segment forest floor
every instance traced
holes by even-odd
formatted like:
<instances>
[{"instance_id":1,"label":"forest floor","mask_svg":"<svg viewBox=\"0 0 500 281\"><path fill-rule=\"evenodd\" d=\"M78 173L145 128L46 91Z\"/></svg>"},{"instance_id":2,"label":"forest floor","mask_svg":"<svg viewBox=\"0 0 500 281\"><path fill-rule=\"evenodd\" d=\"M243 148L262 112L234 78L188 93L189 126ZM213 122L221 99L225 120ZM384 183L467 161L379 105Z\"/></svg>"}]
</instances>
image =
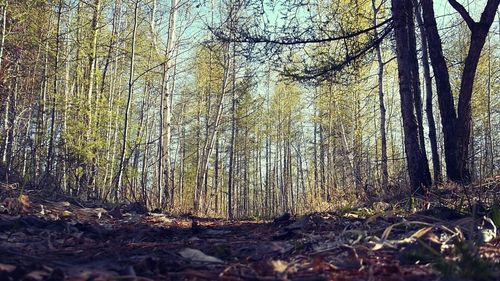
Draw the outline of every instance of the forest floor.
<instances>
[{"instance_id":1,"label":"forest floor","mask_svg":"<svg viewBox=\"0 0 500 281\"><path fill-rule=\"evenodd\" d=\"M121 205L112 209L86 206L74 200L48 199L30 192L14 197L7 197L4 191L0 206L0 280L374 280L500 280L500 242L492 219L477 215L471 216L440 205L411 213L398 212L388 204L379 202L371 207L333 213L316 213L298 217L284 215L269 221L236 221L188 216L175 217L157 213L150 213L138 204Z\"/></svg>"}]
</instances>

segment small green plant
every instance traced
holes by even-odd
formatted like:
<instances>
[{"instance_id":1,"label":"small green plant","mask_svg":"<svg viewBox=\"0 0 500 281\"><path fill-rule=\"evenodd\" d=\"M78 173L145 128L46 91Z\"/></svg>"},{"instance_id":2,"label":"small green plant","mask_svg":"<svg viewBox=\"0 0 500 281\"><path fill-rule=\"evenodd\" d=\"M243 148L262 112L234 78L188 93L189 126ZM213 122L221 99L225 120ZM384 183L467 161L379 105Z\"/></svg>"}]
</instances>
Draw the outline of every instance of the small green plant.
<instances>
[{"instance_id":1,"label":"small green plant","mask_svg":"<svg viewBox=\"0 0 500 281\"><path fill-rule=\"evenodd\" d=\"M442 275L442 280L457 281L463 280L486 281L498 280L500 269L500 264L495 264L479 255L478 247L470 241L461 241L454 243L453 250L449 255L442 254L430 245L423 241L418 240L416 244L411 245L404 249L399 255L400 262L403 264L413 264L417 263L430 264Z\"/></svg>"},{"instance_id":2,"label":"small green plant","mask_svg":"<svg viewBox=\"0 0 500 281\"><path fill-rule=\"evenodd\" d=\"M499 227L500 225L500 202L496 201L493 205L491 209L491 218L497 227Z\"/></svg>"},{"instance_id":3,"label":"small green plant","mask_svg":"<svg viewBox=\"0 0 500 281\"><path fill-rule=\"evenodd\" d=\"M295 251L298 252L303 251L305 249L305 245L304 241L300 240L292 240L288 243L291 243L293 246Z\"/></svg>"},{"instance_id":4,"label":"small green plant","mask_svg":"<svg viewBox=\"0 0 500 281\"><path fill-rule=\"evenodd\" d=\"M215 256L219 258L225 258L231 255L231 252L230 247L224 244L218 244L214 246L214 256Z\"/></svg>"},{"instance_id":5,"label":"small green plant","mask_svg":"<svg viewBox=\"0 0 500 281\"><path fill-rule=\"evenodd\" d=\"M435 267L443 276L444 280L466 280L489 281L498 280L498 275L499 265L495 264L484 258L480 257L477 246L472 243L467 241L456 242L454 246L453 256L449 258L441 258L436 262Z\"/></svg>"},{"instance_id":6,"label":"small green plant","mask_svg":"<svg viewBox=\"0 0 500 281\"><path fill-rule=\"evenodd\" d=\"M417 209L416 207L417 203L416 202L415 197L411 196L408 202L408 211L412 213L417 211L415 210Z\"/></svg>"},{"instance_id":7,"label":"small green plant","mask_svg":"<svg viewBox=\"0 0 500 281\"><path fill-rule=\"evenodd\" d=\"M422 264L435 263L439 262L440 259L443 259L442 255L425 242L417 239L417 243L409 245L402 250L399 255L399 259L402 264L414 264L418 263Z\"/></svg>"}]
</instances>

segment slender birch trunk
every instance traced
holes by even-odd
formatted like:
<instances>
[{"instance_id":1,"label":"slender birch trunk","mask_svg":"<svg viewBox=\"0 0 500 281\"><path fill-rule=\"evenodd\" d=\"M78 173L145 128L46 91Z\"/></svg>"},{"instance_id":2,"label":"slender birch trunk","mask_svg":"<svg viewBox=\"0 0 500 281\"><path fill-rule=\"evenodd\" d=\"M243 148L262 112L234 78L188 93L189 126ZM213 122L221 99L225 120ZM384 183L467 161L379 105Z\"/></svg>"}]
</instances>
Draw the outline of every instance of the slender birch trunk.
<instances>
[{"instance_id":1,"label":"slender birch trunk","mask_svg":"<svg viewBox=\"0 0 500 281\"><path fill-rule=\"evenodd\" d=\"M169 15L169 21L167 42L165 50L165 60L163 66L163 72L160 99L160 120L159 143L158 179L159 196L158 201L160 209L166 206L164 200L169 198L169 186L170 180L169 176L170 170L170 153L171 131L171 114L172 100L171 96L173 92L173 83L168 83L175 78L168 75L174 59L174 44L176 33L176 16L178 7L177 0L171 0L171 5Z\"/></svg>"},{"instance_id":2,"label":"slender birch trunk","mask_svg":"<svg viewBox=\"0 0 500 281\"><path fill-rule=\"evenodd\" d=\"M135 53L135 48L136 40L138 12L139 4L139 0L136 0L134 8L134 20L132 36L130 61L130 65L128 85L128 93L125 111L122 144L120 155L120 159L118 171L117 182L115 189L115 193L114 197L115 201L118 201L119 193L120 191L124 192L122 185L123 171L124 173L125 165L126 150L127 142L130 110L132 101L134 82Z\"/></svg>"},{"instance_id":3,"label":"slender birch trunk","mask_svg":"<svg viewBox=\"0 0 500 281\"><path fill-rule=\"evenodd\" d=\"M378 93L379 99L380 121L381 148L381 185L384 190L387 190L388 184L387 150L386 123L386 110L384 102L383 75L384 77L384 65L381 46L377 44L376 50L378 69ZM373 20L373 25L376 26L378 22L378 18L377 17L380 10L380 6L376 7L376 1L372 0L372 8L374 13ZM375 29L375 37L378 37L378 31L379 30Z\"/></svg>"}]
</instances>

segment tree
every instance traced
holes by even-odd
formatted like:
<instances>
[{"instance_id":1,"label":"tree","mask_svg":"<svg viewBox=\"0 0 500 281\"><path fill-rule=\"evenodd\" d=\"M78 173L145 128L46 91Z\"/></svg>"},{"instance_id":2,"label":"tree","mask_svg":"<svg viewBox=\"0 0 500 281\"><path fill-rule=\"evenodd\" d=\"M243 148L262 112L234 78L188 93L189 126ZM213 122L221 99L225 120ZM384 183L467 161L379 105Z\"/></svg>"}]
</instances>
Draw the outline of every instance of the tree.
<instances>
[{"instance_id":1,"label":"tree","mask_svg":"<svg viewBox=\"0 0 500 281\"><path fill-rule=\"evenodd\" d=\"M171 191L169 190L170 172L171 167L170 162L171 125L172 97L174 90L175 75L169 75L175 63L175 46L174 46L176 38L176 19L178 7L178 0L172 0L169 14L168 35L165 50L165 61L163 64L163 71L161 91L160 114L160 122L161 124L159 132L159 150L158 173L159 199L158 197L160 207L164 207L164 199L168 200L169 195Z\"/></svg>"},{"instance_id":2,"label":"tree","mask_svg":"<svg viewBox=\"0 0 500 281\"><path fill-rule=\"evenodd\" d=\"M380 126L381 148L381 182L382 188L386 190L388 185L388 180L387 153L386 121L386 110L384 102L384 90L383 86L384 66L383 58L382 53L382 49L379 43L376 47L377 62L378 66L378 94L379 98L380 118ZM383 3L383 2L378 6L376 5L376 1L372 0L373 18L373 25L377 27L378 19L378 15ZM375 28L375 36L378 37L378 32Z\"/></svg>"},{"instance_id":3,"label":"tree","mask_svg":"<svg viewBox=\"0 0 500 281\"><path fill-rule=\"evenodd\" d=\"M479 24L487 17L491 18L491 1L481 20L474 24L456 1L450 1L462 15L446 24L460 36L436 44L439 34L428 25L436 16L429 13L429 1L405 0L393 1L394 17L390 17L390 0L303 1L299 0L251 1L162 1L2 0L0 4L0 179L12 181L18 173L28 185L63 192L86 200L141 201L151 208L163 208L173 212L195 212L209 216L246 217L273 216L280 212L324 211L378 199L381 192L425 192L431 181L425 150L424 132L428 124L435 182L440 182L440 124L434 124L433 93L437 94L441 117L454 111L453 126L445 128L445 154L450 155L450 133L458 137L460 112L467 112L463 99L457 108L442 92L448 82L448 91L467 97L465 63L471 71L485 28ZM473 179L489 177L498 171L498 78L498 36L489 36L486 53L476 63L471 107L468 167ZM443 99L452 110L443 110ZM423 75L421 91L419 75L422 70ZM445 71L440 73L440 58ZM423 98L428 121L424 117Z\"/></svg>"},{"instance_id":4,"label":"tree","mask_svg":"<svg viewBox=\"0 0 500 281\"><path fill-rule=\"evenodd\" d=\"M479 22L474 21L465 8L455 0L448 0L453 8L457 10L471 31L469 48L462 73L460 88L458 97L459 101L456 109L451 89L448 68L443 53L442 45L435 18L432 0L421 0L425 33L429 47L431 61L436 81L438 98L444 137L444 141L446 168L448 179L457 182L466 183L470 181L471 176L467 166L469 145L471 129L471 105L472 93L478 62L489 30L495 17L496 10L500 4L500 0L488 0L483 11Z\"/></svg>"},{"instance_id":5,"label":"tree","mask_svg":"<svg viewBox=\"0 0 500 281\"><path fill-rule=\"evenodd\" d=\"M52 170L54 154L55 123L56 105L56 98L58 91L58 80L59 62L60 40L60 34L62 14L63 2L64 1L60 0L58 5L57 12L56 37L56 44L55 49L54 68L53 93L52 102L50 128L48 149L47 156L47 161L46 174L52 174Z\"/></svg>"},{"instance_id":6,"label":"tree","mask_svg":"<svg viewBox=\"0 0 500 281\"><path fill-rule=\"evenodd\" d=\"M124 121L122 143L120 155L120 159L114 197L115 197L115 201L118 201L119 192L122 191L123 193L123 175L126 163L126 158L127 141L129 126L130 112L131 106L134 87L134 82L135 56L136 34L137 33L138 17L139 0L135 0L134 7L134 16L131 47L130 62L129 76L128 83L128 92L124 116Z\"/></svg>"},{"instance_id":7,"label":"tree","mask_svg":"<svg viewBox=\"0 0 500 281\"><path fill-rule=\"evenodd\" d=\"M406 156L410 181L413 192L419 193L423 193L431 184L430 174L424 149L420 140L418 126L419 126L417 118L414 113L416 101L415 99L418 89L415 85L419 79L415 67L410 67L417 65L416 49L414 25L413 11L413 7L410 0L392 0L392 10L395 28L396 51L397 55L399 84L403 122Z\"/></svg>"},{"instance_id":8,"label":"tree","mask_svg":"<svg viewBox=\"0 0 500 281\"><path fill-rule=\"evenodd\" d=\"M432 80L430 70L428 48L427 38L425 36L425 31L424 29L421 8L417 0L413 0L413 4L415 8L415 15L421 36L420 37L421 41L422 55L421 59L422 63L424 80L426 95L426 105L425 109L427 117L429 129L429 139L431 147L434 180L436 184L442 182L441 169L441 165L439 157L437 139L436 128L433 110L433 91Z\"/></svg>"},{"instance_id":9,"label":"tree","mask_svg":"<svg viewBox=\"0 0 500 281\"><path fill-rule=\"evenodd\" d=\"M203 187L207 177L211 155L212 155L219 130L223 112L225 98L228 90L229 79L229 65L230 59L229 44L221 45L217 44L212 46L199 49L199 60L198 65L201 69L197 69L198 86L202 93L212 94L212 91L217 94L217 100L214 105L215 110L210 131L207 131L206 138L201 148L197 163L196 169L195 186L193 200L193 207L196 212L203 210L204 204L202 200L203 196ZM207 51L211 55L205 57ZM206 70L209 74L209 77L206 77ZM208 62L203 59L209 58ZM210 122L208 118L205 122Z\"/></svg>"}]
</instances>

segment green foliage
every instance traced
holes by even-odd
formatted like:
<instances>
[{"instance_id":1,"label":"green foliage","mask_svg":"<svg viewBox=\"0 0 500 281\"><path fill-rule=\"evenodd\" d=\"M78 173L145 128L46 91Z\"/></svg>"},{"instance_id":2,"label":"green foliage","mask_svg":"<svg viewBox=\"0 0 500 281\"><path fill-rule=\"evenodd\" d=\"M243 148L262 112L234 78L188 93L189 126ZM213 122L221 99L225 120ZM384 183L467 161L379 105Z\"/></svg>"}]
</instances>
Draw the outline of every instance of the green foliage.
<instances>
[{"instance_id":1,"label":"green foliage","mask_svg":"<svg viewBox=\"0 0 500 281\"><path fill-rule=\"evenodd\" d=\"M500 225L500 204L497 200L493 205L491 209L491 218L492 220L498 228Z\"/></svg>"},{"instance_id":2,"label":"green foliage","mask_svg":"<svg viewBox=\"0 0 500 281\"><path fill-rule=\"evenodd\" d=\"M274 70L271 61L259 64L241 55L239 44L199 39L204 15L192 12L193 5L180 5L177 17L177 38L172 46L179 59L168 57L164 50L169 20L169 3L139 1L133 94L126 144L124 180L127 192L139 193L153 203L158 199L159 134L164 62L169 60L169 88L172 92L171 146L169 153L174 196L173 209L186 211L191 208L200 169L204 169L201 156L211 148L203 191L211 199L210 212L222 217L227 210L229 148L233 148L234 185L233 204L240 217L260 218L288 209L292 212L329 211L353 207L371 195L377 196L380 183L380 114L373 52L314 83L301 84ZM123 124L130 66L134 2L102 0L96 31L92 26L96 1L63 1L59 37L57 31L59 1L20 0L8 2L5 48L0 69L2 92L0 112L4 118L5 98L17 86L13 127L1 118L0 154L4 149L5 131L12 127L16 138L13 143L12 168L21 170L26 179L36 181L44 175L50 137L51 112L54 108L54 177L70 192L93 188L104 194L114 188L123 131ZM499 93L498 70L500 66L497 37L492 35L487 43L478 66L472 107L474 147L480 147L480 151L471 152L476 160L476 173L489 178L494 172L498 147L494 142L498 133ZM394 54L389 44L382 45L385 64L384 79L390 181L399 192L404 193L407 173L401 129ZM335 37L372 26L373 16L371 1L343 0L339 1L319 1L313 13L321 27L316 34L313 27L303 35ZM350 39L304 45L299 48L283 46L290 58L285 65L285 74L295 74L316 68L328 68L332 62L342 61L371 39L373 31ZM450 29L458 32L459 38L443 38L450 69L454 93L458 91L469 33L465 24ZM378 15L379 20L390 17L389 5L377 0L375 6L382 5ZM214 21L223 20L228 9L222 4L214 13ZM216 158L215 147L206 148L213 131L218 153ZM498 207L491 212L495 223L500 224ZM359 217L371 216L371 211L352 213ZM414 208L417 204L411 199L405 207ZM235 123L235 143L233 147L231 135ZM96 52L94 59L94 33L97 39ZM131 194L124 194L122 199L129 200ZM292 7L283 1L282 7ZM219 104L222 113L218 121Z\"/></svg>"},{"instance_id":3,"label":"green foliage","mask_svg":"<svg viewBox=\"0 0 500 281\"><path fill-rule=\"evenodd\" d=\"M448 255L441 253L426 242L422 240L417 240L417 243L408 246L403 249L399 255L400 262L403 264L416 264L414 263L425 264L432 263L435 269L442 274L443 280L467 280L490 281L494 280L498 276L499 264L495 264L488 260L480 257L478 251L478 247L469 241L454 242L452 252Z\"/></svg>"},{"instance_id":4,"label":"green foliage","mask_svg":"<svg viewBox=\"0 0 500 281\"><path fill-rule=\"evenodd\" d=\"M218 244L214 246L214 256L222 259L226 258L230 256L231 256L231 250L229 246L225 244Z\"/></svg>"},{"instance_id":5,"label":"green foliage","mask_svg":"<svg viewBox=\"0 0 500 281\"><path fill-rule=\"evenodd\" d=\"M404 265L409 265L418 263L421 264L435 263L443 260L443 257L434 249L429 246L425 241L417 240L417 243L409 245L402 249L398 256L400 262Z\"/></svg>"},{"instance_id":6,"label":"green foliage","mask_svg":"<svg viewBox=\"0 0 500 281\"><path fill-rule=\"evenodd\" d=\"M440 258L434 267L442 273L445 280L466 280L489 281L497 280L498 274L498 270L500 270L499 264L495 264L488 260L481 258L479 255L477 246L469 242L468 241L455 243L452 257L448 259Z\"/></svg>"},{"instance_id":7,"label":"green foliage","mask_svg":"<svg viewBox=\"0 0 500 281\"><path fill-rule=\"evenodd\" d=\"M303 240L290 240L289 243L294 247L294 251L297 252L301 252L305 250L307 245L305 241Z\"/></svg>"}]
</instances>

